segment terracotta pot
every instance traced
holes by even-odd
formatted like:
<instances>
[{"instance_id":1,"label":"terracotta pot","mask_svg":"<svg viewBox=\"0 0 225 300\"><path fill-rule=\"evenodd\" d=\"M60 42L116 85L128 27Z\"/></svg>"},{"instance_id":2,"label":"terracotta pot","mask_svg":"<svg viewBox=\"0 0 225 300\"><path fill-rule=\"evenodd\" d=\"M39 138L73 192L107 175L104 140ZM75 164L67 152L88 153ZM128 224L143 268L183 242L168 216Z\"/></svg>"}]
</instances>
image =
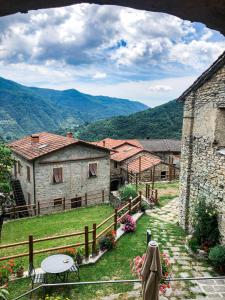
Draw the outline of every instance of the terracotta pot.
<instances>
[{"instance_id":1,"label":"terracotta pot","mask_svg":"<svg viewBox=\"0 0 225 300\"><path fill-rule=\"evenodd\" d=\"M24 268L21 268L17 270L16 275L18 278L24 277L23 276L24 272Z\"/></svg>"}]
</instances>

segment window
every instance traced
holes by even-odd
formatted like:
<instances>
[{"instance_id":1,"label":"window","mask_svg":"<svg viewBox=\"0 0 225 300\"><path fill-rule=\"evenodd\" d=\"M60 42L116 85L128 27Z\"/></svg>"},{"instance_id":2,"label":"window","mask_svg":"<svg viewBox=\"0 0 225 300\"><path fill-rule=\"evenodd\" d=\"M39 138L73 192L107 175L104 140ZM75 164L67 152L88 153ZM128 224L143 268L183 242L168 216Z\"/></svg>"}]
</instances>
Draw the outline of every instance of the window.
<instances>
[{"instance_id":1,"label":"window","mask_svg":"<svg viewBox=\"0 0 225 300\"><path fill-rule=\"evenodd\" d=\"M29 193L27 193L27 204L30 205L31 203L31 194Z\"/></svg>"},{"instance_id":2,"label":"window","mask_svg":"<svg viewBox=\"0 0 225 300\"><path fill-rule=\"evenodd\" d=\"M21 168L22 166L19 160L18 163L18 174L21 175Z\"/></svg>"},{"instance_id":3,"label":"window","mask_svg":"<svg viewBox=\"0 0 225 300\"><path fill-rule=\"evenodd\" d=\"M166 179L166 171L162 171L161 174L161 179Z\"/></svg>"},{"instance_id":4,"label":"window","mask_svg":"<svg viewBox=\"0 0 225 300\"><path fill-rule=\"evenodd\" d=\"M114 163L114 168L118 168L118 164L115 160Z\"/></svg>"},{"instance_id":5,"label":"window","mask_svg":"<svg viewBox=\"0 0 225 300\"><path fill-rule=\"evenodd\" d=\"M71 208L77 208L82 206L82 198L81 197L77 197L72 199L71 200Z\"/></svg>"},{"instance_id":6,"label":"window","mask_svg":"<svg viewBox=\"0 0 225 300\"><path fill-rule=\"evenodd\" d=\"M53 183L56 184L61 183L63 182L62 167L58 168L53 168Z\"/></svg>"},{"instance_id":7,"label":"window","mask_svg":"<svg viewBox=\"0 0 225 300\"><path fill-rule=\"evenodd\" d=\"M30 168L31 167L27 166L27 180L29 183L31 179L30 174Z\"/></svg>"},{"instance_id":8,"label":"window","mask_svg":"<svg viewBox=\"0 0 225 300\"><path fill-rule=\"evenodd\" d=\"M62 198L58 198L53 200L54 202L54 207L61 206L62 204Z\"/></svg>"},{"instance_id":9,"label":"window","mask_svg":"<svg viewBox=\"0 0 225 300\"><path fill-rule=\"evenodd\" d=\"M89 177L91 178L92 177L96 177L97 175L97 163L90 163L89 166Z\"/></svg>"}]
</instances>

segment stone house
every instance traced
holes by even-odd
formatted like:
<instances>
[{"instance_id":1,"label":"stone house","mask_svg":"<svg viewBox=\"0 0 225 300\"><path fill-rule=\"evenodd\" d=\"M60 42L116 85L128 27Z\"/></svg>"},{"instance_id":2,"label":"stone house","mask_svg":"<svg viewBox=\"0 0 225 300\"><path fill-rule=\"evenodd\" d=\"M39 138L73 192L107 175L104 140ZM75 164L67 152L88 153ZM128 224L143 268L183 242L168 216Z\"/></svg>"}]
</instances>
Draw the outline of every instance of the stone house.
<instances>
[{"instance_id":1,"label":"stone house","mask_svg":"<svg viewBox=\"0 0 225 300\"><path fill-rule=\"evenodd\" d=\"M66 137L44 132L29 136L13 142L9 144L12 154L16 161L13 172L13 176L20 182L25 200L26 204L45 203L46 206L56 207L61 205L64 198L68 207L76 207L84 205L91 205L97 203L102 202L102 193L104 193L104 201L109 201L110 185L110 152L108 149L75 139L69 133Z\"/></svg>"},{"instance_id":2,"label":"stone house","mask_svg":"<svg viewBox=\"0 0 225 300\"><path fill-rule=\"evenodd\" d=\"M172 148L172 140L148 140L117 140L108 138L98 142L94 142L94 144L100 145L111 150L111 160L110 164L111 174L110 172L111 180L111 190L115 190L126 181L130 180L135 181L136 176L139 181L151 182L154 174L154 179L158 181L179 178L179 166L174 164L175 160L171 159L174 154L178 155L178 164L179 160L180 142L176 140ZM165 161L154 153L158 153L165 158L167 153L169 158ZM155 146L151 145L151 143L155 143ZM147 147L152 150L152 151L147 150Z\"/></svg>"},{"instance_id":3,"label":"stone house","mask_svg":"<svg viewBox=\"0 0 225 300\"><path fill-rule=\"evenodd\" d=\"M225 243L225 208L224 204L225 198L225 52L180 96L178 100L184 102L184 110L181 163L180 188L180 222L184 229L190 229L190 222L191 212L193 205L199 198L203 197L208 201L215 203L220 213L219 226L223 241Z\"/></svg>"}]
</instances>

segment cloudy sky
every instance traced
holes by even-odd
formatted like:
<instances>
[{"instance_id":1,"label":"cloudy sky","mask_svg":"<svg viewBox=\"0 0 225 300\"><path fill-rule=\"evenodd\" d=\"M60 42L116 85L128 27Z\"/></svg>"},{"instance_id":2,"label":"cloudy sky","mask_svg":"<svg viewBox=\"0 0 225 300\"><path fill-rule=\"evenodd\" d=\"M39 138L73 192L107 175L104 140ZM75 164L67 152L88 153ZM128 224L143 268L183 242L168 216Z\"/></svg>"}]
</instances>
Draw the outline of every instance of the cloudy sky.
<instances>
[{"instance_id":1,"label":"cloudy sky","mask_svg":"<svg viewBox=\"0 0 225 300\"><path fill-rule=\"evenodd\" d=\"M103 6L82 4L63 8L43 10L0 18L0 76L31 86L60 89L74 88L84 92L96 95L100 94L142 101L152 107L168 101L177 97L225 50L225 38L220 33L210 30L202 24L185 21L170 15L141 11L113 6Z\"/></svg>"}]
</instances>

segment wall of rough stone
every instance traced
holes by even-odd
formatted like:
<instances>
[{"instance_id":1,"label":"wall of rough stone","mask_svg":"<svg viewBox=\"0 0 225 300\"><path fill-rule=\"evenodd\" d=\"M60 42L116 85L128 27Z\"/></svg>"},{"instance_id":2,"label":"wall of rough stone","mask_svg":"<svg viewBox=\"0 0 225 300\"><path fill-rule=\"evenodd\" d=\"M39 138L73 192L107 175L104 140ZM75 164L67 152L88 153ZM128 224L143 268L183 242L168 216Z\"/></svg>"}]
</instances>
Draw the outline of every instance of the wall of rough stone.
<instances>
[{"instance_id":1,"label":"wall of rough stone","mask_svg":"<svg viewBox=\"0 0 225 300\"><path fill-rule=\"evenodd\" d=\"M109 201L110 181L110 164L109 153L103 150L79 145L73 145L66 148L45 156L36 160L35 165L36 195L36 201L52 203L53 200L59 198L65 198L67 204L70 205L70 200L78 197L82 197L82 205L84 205L86 192L88 194L87 205L91 205L102 202L102 191L104 191L105 196L103 201ZM53 168L58 168L62 166L63 172L63 182L57 184L53 183ZM97 162L97 177L89 177L89 163L94 163Z\"/></svg>"},{"instance_id":2,"label":"wall of rough stone","mask_svg":"<svg viewBox=\"0 0 225 300\"><path fill-rule=\"evenodd\" d=\"M225 156L219 153L219 149L225 145L225 138L223 144L221 141L221 133L219 129L224 120L221 111L218 107L225 105L225 66L214 74L212 78L205 83L196 91L189 94L185 101L184 112L181 161L180 188L180 222L183 227L190 230L191 228L191 213L195 202L201 197L205 197L207 201L214 202L220 214L219 219L219 224L223 242L225 242L225 209L224 205L225 197ZM220 141L218 143L218 137L220 137Z\"/></svg>"}]
</instances>

